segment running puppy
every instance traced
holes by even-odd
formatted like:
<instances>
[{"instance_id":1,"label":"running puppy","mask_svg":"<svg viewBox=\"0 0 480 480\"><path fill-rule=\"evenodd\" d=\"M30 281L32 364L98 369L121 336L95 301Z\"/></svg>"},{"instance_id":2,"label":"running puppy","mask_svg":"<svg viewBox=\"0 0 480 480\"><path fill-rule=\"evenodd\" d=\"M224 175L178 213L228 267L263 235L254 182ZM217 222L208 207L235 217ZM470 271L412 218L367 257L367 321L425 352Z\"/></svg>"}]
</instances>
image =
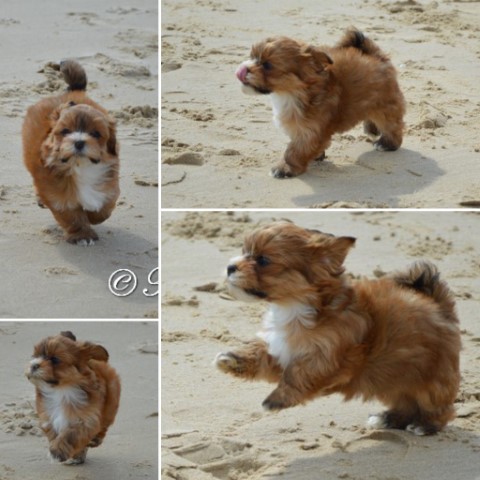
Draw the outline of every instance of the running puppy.
<instances>
[{"instance_id":1,"label":"running puppy","mask_svg":"<svg viewBox=\"0 0 480 480\"><path fill-rule=\"evenodd\" d=\"M227 268L227 283L232 294L243 300L265 300L269 305L259 337L232 351L217 354L215 363L220 370L244 379L269 381L278 384L262 404L268 410L279 410L302 404L317 397L337 393L343 394L346 400L359 397L365 400L377 399L387 406L386 412L370 417L369 424L376 428L405 429L419 435L436 433L455 417L454 404L460 380L459 366L460 334L453 296L446 283L440 280L436 266L427 262L417 262L405 271L374 280L364 279L353 281L344 275L343 261L356 239L349 237L337 237L314 230L307 230L286 222L280 222L258 229L245 239L242 256L232 259Z\"/></svg>"},{"instance_id":2,"label":"running puppy","mask_svg":"<svg viewBox=\"0 0 480 480\"><path fill-rule=\"evenodd\" d=\"M120 380L116 372L108 363L109 356L107 350L101 346L88 342L77 341L72 332L67 331L55 336L45 338L34 347L33 357L25 372L28 379L36 388L36 406L40 421L40 425L49 440L49 453L53 459L66 464L76 464L85 463L88 447L97 447L102 443L109 427L114 421L118 409L120 396Z\"/></svg>"},{"instance_id":3,"label":"running puppy","mask_svg":"<svg viewBox=\"0 0 480 480\"><path fill-rule=\"evenodd\" d=\"M275 125L283 129L290 138L283 160L272 171L272 175L277 178L291 177L304 173L309 163L316 159L323 159L333 134L347 131L363 120L366 133L379 137L375 144L376 150L397 150L402 142L404 124L405 102L397 81L395 69L388 58L371 39L366 38L359 30L352 29L348 31L335 47L317 47L282 36L269 38L254 45L251 50L251 59L242 63L236 73L243 86L243 91L247 93L271 95Z\"/></svg>"},{"instance_id":4,"label":"running puppy","mask_svg":"<svg viewBox=\"0 0 480 480\"><path fill-rule=\"evenodd\" d=\"M28 109L22 131L24 162L32 177L40 206L49 208L57 221L64 231L66 240L70 243L82 245L93 245L99 237L90 225L101 223L110 217L119 195L119 164L115 122L108 114L106 110L92 100L86 94L87 79L84 69L75 60L66 60L59 65L69 89L63 94L44 99Z\"/></svg>"}]
</instances>

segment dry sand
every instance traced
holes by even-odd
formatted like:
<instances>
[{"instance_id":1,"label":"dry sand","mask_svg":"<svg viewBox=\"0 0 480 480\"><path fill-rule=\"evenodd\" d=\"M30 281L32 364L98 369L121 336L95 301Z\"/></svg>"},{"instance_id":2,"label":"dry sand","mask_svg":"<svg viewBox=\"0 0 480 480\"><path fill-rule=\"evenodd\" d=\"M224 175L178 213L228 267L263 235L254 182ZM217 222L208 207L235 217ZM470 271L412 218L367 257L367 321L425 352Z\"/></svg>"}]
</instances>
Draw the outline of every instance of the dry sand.
<instances>
[{"instance_id":1,"label":"dry sand","mask_svg":"<svg viewBox=\"0 0 480 480\"><path fill-rule=\"evenodd\" d=\"M158 322L0 322L0 383L1 387L0 410L0 480L141 480L158 480ZM109 351L111 364L119 373L122 383L122 392L120 406L115 422L109 430L104 443L98 448L89 450L85 465L66 466L51 462L47 457L49 443L39 430L34 408L34 387L28 382L23 373L33 351L33 345L46 336L53 335L63 330L72 330L78 339L95 341L102 345Z\"/></svg>"},{"instance_id":2,"label":"dry sand","mask_svg":"<svg viewBox=\"0 0 480 480\"><path fill-rule=\"evenodd\" d=\"M478 81L480 77L480 5L479 1L398 1L368 0L364 1L306 0L295 2L288 0L242 1L190 0L163 0L162 16L162 206L170 208L222 208L359 207L441 207L456 208L466 205L479 206L480 150L479 122L480 100ZM311 166L306 174L294 179L280 181L269 176L270 167L280 159L288 141L287 137L273 126L269 98L243 95L234 72L239 63L248 57L251 44L270 35L286 34L316 44L334 44L349 25L355 25L376 41L390 56L399 73L399 80L407 102L406 129L403 147L397 152L375 152L360 128L335 137L324 161Z\"/></svg>"},{"instance_id":3,"label":"dry sand","mask_svg":"<svg viewBox=\"0 0 480 480\"><path fill-rule=\"evenodd\" d=\"M1 288L0 318L38 317L43 318L154 317L158 316L158 297L143 296L141 289L148 287L148 275L158 264L158 73L157 39L158 21L158 5L154 0L131 0L127 5L116 0L52 1L44 2L26 1L3 2L0 14L0 51L2 55L0 82L0 281ZM67 57L77 58L85 67L89 80L88 93L117 118L120 147L121 174L119 203L111 218L96 229L101 239L94 247L84 248L67 244L49 211L36 206L30 175L23 166L20 134L23 118L27 107L44 97L64 90L65 84L49 64ZM118 298L110 293L107 284L109 276L119 268L129 268L138 278L138 290L128 297Z\"/></svg>"},{"instance_id":4,"label":"dry sand","mask_svg":"<svg viewBox=\"0 0 480 480\"><path fill-rule=\"evenodd\" d=\"M480 305L480 250L477 239L480 232L480 215L475 213L449 212L396 212L356 213L324 211L320 212L278 212L235 213L219 212L164 212L162 222L162 478L180 480L241 480L272 479L310 480L314 479L397 480L472 480L480 478L480 326L478 320ZM368 414L378 412L382 407L378 404L353 401L344 404L340 395L317 399L306 406L275 413L264 412L260 404L273 387L265 383L249 383L234 379L216 370L212 363L216 353L227 350L252 337L258 331L261 317L267 306L262 302L249 304L229 300L224 291L223 273L229 258L239 254L244 233L273 218L288 218L305 227L316 228L335 234L357 237L357 244L347 258L346 269L356 275L372 276L403 267L418 259L429 259L435 262L455 293L462 332L461 370L463 378L456 405L458 416L441 434L430 437L417 437L402 431L374 431L364 428Z\"/></svg>"}]
</instances>

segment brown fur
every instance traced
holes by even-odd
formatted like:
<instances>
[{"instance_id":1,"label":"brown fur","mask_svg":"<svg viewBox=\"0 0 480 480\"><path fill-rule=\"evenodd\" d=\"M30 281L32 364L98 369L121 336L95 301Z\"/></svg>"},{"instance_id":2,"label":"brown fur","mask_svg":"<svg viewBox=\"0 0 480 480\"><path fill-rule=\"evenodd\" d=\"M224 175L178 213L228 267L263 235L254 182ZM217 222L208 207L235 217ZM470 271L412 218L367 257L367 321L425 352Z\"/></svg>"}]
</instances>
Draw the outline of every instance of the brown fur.
<instances>
[{"instance_id":1,"label":"brown fur","mask_svg":"<svg viewBox=\"0 0 480 480\"><path fill-rule=\"evenodd\" d=\"M50 442L49 450L53 458L61 462L84 463L88 447L97 447L102 443L109 427L114 421L118 409L120 396L120 380L116 372L108 363L109 354L104 347L88 342L77 341L72 332L61 332L61 334L44 339L34 347L33 359L26 371L27 378L36 386L36 405L41 427ZM65 398L61 407L68 423L61 431L55 431L54 418L50 417L46 404L48 394L75 388L83 394L87 401L79 405Z\"/></svg>"},{"instance_id":2,"label":"brown fur","mask_svg":"<svg viewBox=\"0 0 480 480\"><path fill-rule=\"evenodd\" d=\"M44 99L28 109L22 132L24 163L32 176L40 206L45 206L49 208L60 226L64 229L67 241L71 243L92 243L99 238L90 225L102 223L111 215L119 195L119 182L118 178L119 164L115 122L104 108L89 98L85 92L87 80L83 69L76 61L70 60L62 63L61 68L69 88L65 93ZM74 170L80 160L86 159L107 170L101 182L94 187L105 194L105 199L100 208L85 207L80 199L78 178ZM79 132L87 134L85 153L72 153L73 140L65 132Z\"/></svg>"},{"instance_id":3,"label":"brown fur","mask_svg":"<svg viewBox=\"0 0 480 480\"><path fill-rule=\"evenodd\" d=\"M356 30L349 30L335 47L317 47L285 37L272 37L253 45L251 52L251 61L245 62L237 71L237 75L244 85L246 93L253 91L263 94L275 94L278 98L289 99L289 106L280 109L276 116L277 121L289 136L290 140L282 161L272 171L273 176L280 178L295 176L305 172L309 163L315 159L324 157L333 134L346 131L363 121L366 133L380 136L375 145L378 150L397 150L402 142L404 124L405 102L397 82L395 69L388 58L375 43Z\"/></svg>"},{"instance_id":4,"label":"brown fur","mask_svg":"<svg viewBox=\"0 0 480 480\"><path fill-rule=\"evenodd\" d=\"M389 408L382 416L383 427L410 429L418 434L430 434L442 429L455 415L453 405L460 381L459 366L460 336L453 295L439 276L435 266L427 262L418 262L407 270L374 280L349 280L344 274L343 262L355 239L348 237L337 237L312 230L306 230L286 222L279 222L259 229L245 239L243 257L234 259L227 269L229 289L236 297L248 299L263 299L270 303L271 309L264 322L264 329L256 339L233 351L219 354L215 362L221 370L241 378L279 383L262 404L271 411L296 406L319 396L340 392L347 400L357 397L380 400ZM273 339L275 331L284 335L280 350ZM288 321L280 317L284 311L293 312Z\"/></svg>"}]
</instances>

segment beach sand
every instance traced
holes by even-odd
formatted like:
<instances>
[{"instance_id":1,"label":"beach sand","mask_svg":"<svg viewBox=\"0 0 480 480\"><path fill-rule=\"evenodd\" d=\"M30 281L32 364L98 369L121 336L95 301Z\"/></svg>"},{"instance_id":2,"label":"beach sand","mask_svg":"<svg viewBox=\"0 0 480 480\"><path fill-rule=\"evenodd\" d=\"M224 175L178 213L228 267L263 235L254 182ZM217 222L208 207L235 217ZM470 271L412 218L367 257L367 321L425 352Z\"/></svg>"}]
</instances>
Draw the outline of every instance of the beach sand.
<instances>
[{"instance_id":1,"label":"beach sand","mask_svg":"<svg viewBox=\"0 0 480 480\"><path fill-rule=\"evenodd\" d=\"M470 480L480 478L480 365L479 361L480 329L478 314L480 307L480 250L477 240L480 229L480 214L464 212L395 212L357 213L323 211L319 212L257 212L253 213L201 212L164 212L162 216L162 453L162 478L180 480L253 480L257 479L326 480L428 480ZM250 383L232 378L218 371L212 364L216 354L233 348L243 340L251 339L260 328L260 320L267 306L262 302L246 303L234 301L225 292L223 277L228 260L239 254L245 233L273 219L287 218L302 226L340 235L354 236L358 241L346 260L347 272L372 278L422 259L432 260L454 292L461 325L463 348L461 355L462 381L456 404L458 416L444 431L433 437L419 437L403 431L370 430L365 427L368 414L381 412L382 405L355 400L345 403L339 395L316 399L307 405L275 413L262 411L261 403L273 387L265 383Z\"/></svg>"},{"instance_id":2,"label":"beach sand","mask_svg":"<svg viewBox=\"0 0 480 480\"><path fill-rule=\"evenodd\" d=\"M395 1L373 0L359 1L311 0L220 1L211 0L191 1L163 0L162 7L162 206L169 208L230 208L367 207L460 208L480 205L478 182L480 174L480 138L478 132L480 105L478 82L480 75L480 3L476 1ZM299 38L317 45L336 43L347 28L352 24L376 41L390 56L398 71L400 84L407 101L406 129L403 147L395 152L376 152L363 133L361 126L334 137L325 161L312 164L307 173L295 179L279 180L269 176L270 169L282 156L288 142L287 136L273 126L271 104L267 97L243 95L234 73L238 65L249 57L250 45L271 35L286 35Z\"/></svg>"},{"instance_id":3,"label":"beach sand","mask_svg":"<svg viewBox=\"0 0 480 480\"><path fill-rule=\"evenodd\" d=\"M0 410L0 480L38 480L42 479L57 480L154 480L158 478L158 322L5 322L0 322L0 383L1 387ZM48 441L40 431L34 409L35 401L34 386L24 377L24 371L32 355L34 345L47 336L53 335L65 330L71 330L79 340L89 340L104 346L109 352L111 365L117 370L122 382L122 392L119 410L114 424L110 428L103 444L99 447L88 451L86 463L78 466L67 466L52 462L48 457Z\"/></svg>"},{"instance_id":4,"label":"beach sand","mask_svg":"<svg viewBox=\"0 0 480 480\"><path fill-rule=\"evenodd\" d=\"M132 0L126 5L115 0L74 2L64 1L39 2L27 1L4 3L0 16L0 51L2 55L0 78L0 277L1 292L0 318L89 318L158 317L158 297L142 295L142 288L149 288L150 294L157 288L148 284L148 275L158 264L158 39L158 4L152 0ZM117 120L120 149L120 183L121 193L118 204L110 219L96 228L101 240L94 246L87 248L69 245L62 238L62 234L50 212L37 206L30 176L23 164L21 146L21 126L27 108L42 98L64 90L65 84L51 65L69 57L79 59L89 77L88 94L108 109ZM111 274L122 267L135 273L138 283L137 290L128 297L120 298L110 293L107 282Z\"/></svg>"}]
</instances>

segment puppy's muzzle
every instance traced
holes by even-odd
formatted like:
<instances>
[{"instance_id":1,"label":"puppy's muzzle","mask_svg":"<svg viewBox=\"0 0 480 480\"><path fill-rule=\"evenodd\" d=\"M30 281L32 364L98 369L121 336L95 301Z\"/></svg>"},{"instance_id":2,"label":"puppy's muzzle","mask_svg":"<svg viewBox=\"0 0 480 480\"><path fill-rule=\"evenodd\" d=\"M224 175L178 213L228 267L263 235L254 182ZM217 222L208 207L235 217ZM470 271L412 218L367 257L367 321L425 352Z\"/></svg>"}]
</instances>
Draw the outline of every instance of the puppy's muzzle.
<instances>
[{"instance_id":1,"label":"puppy's muzzle","mask_svg":"<svg viewBox=\"0 0 480 480\"><path fill-rule=\"evenodd\" d=\"M76 140L78 141L75 141L74 145L76 152L80 152L79 153L84 149L85 145L85 141L81 140Z\"/></svg>"}]
</instances>

